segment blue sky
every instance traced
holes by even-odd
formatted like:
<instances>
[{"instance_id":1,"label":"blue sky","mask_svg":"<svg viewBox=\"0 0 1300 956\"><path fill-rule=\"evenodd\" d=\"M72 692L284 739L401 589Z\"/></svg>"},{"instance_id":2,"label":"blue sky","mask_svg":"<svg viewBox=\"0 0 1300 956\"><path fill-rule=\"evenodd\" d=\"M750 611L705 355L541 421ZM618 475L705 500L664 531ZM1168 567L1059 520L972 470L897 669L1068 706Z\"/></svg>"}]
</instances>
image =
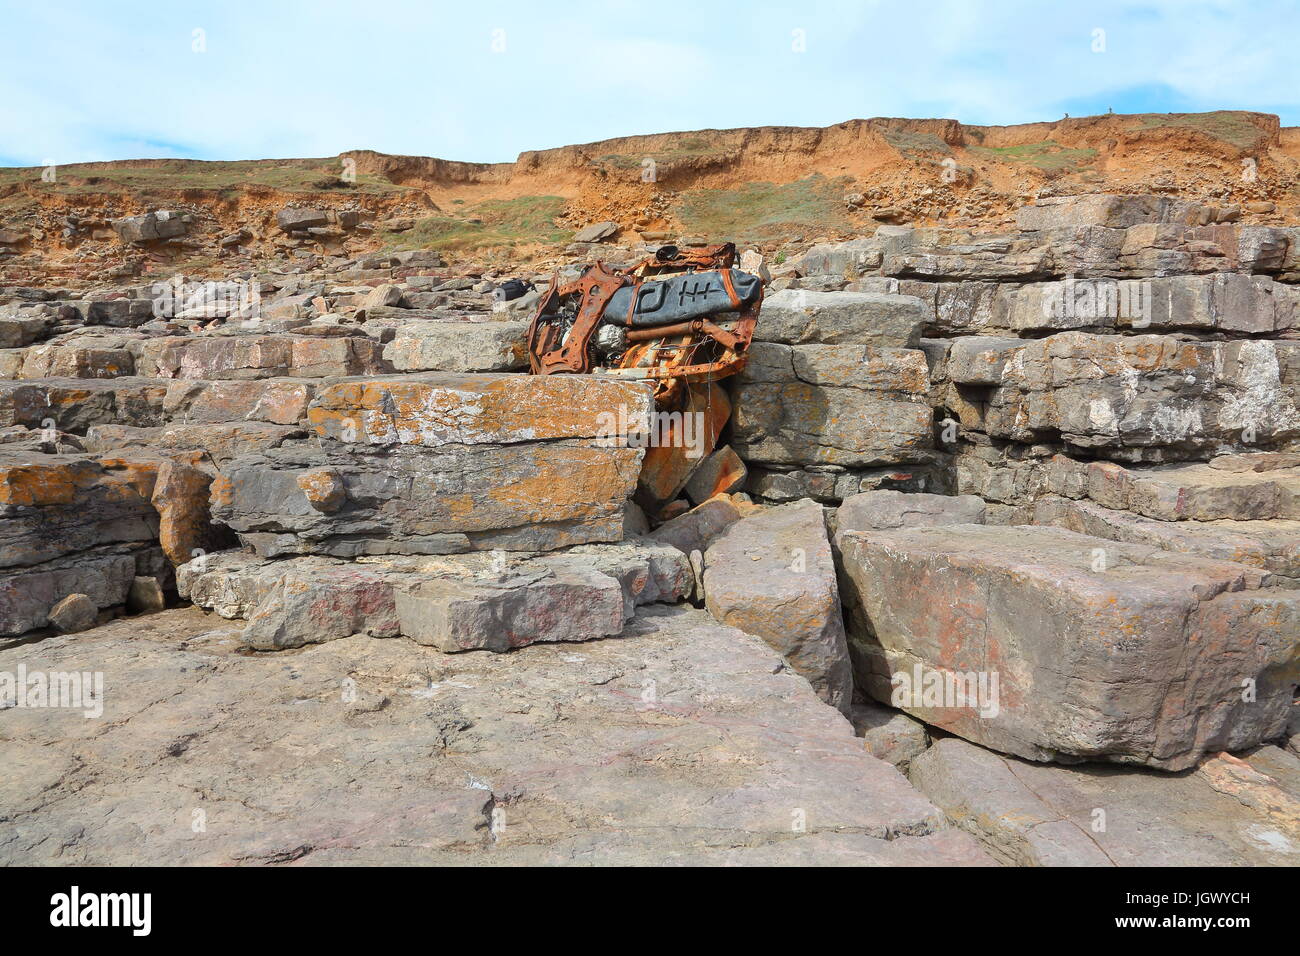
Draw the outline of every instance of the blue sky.
<instances>
[{"instance_id":1,"label":"blue sky","mask_svg":"<svg viewBox=\"0 0 1300 956\"><path fill-rule=\"evenodd\" d=\"M647 132L766 125L820 126L871 116L949 117L973 124L1011 124L1102 112L1185 111L1236 108L1278 113L1284 125L1300 125L1300 4L1297 0L1101 2L936 0L691 3L655 0L556 3L291 0L200 2L0 0L0 166L168 156L207 159L330 156L353 147L482 162L513 160L520 151Z\"/></svg>"}]
</instances>

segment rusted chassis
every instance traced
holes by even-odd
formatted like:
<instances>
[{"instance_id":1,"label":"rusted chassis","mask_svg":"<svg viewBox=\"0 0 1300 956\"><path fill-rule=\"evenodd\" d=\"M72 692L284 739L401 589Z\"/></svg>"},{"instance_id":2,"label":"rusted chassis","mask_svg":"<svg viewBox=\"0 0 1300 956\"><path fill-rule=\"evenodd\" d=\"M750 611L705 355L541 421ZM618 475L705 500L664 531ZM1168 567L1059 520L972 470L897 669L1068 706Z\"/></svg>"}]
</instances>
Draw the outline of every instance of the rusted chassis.
<instances>
[{"instance_id":1,"label":"rusted chassis","mask_svg":"<svg viewBox=\"0 0 1300 956\"><path fill-rule=\"evenodd\" d=\"M611 268L599 262L587 268L575 281L561 284L557 273L534 313L526 339L533 374L592 373L653 382L657 410L668 431L659 430L660 443L647 449L637 499L652 517L678 495L701 458L711 452L730 415L730 400L716 382L743 369L762 300L762 284L758 283L757 294L744 301L733 285L732 272L736 258L735 245L729 243L682 251L669 246L626 268ZM634 326L633 315L642 287L667 277L715 270L729 301L731 320L716 314L663 324ZM613 316L625 346L614 363L598 366L591 344L616 293L627 286L632 288L627 316ZM687 413L702 424L695 439L703 445L701 454L692 458L686 445L679 431ZM576 309L560 319L561 305L571 310Z\"/></svg>"}]
</instances>

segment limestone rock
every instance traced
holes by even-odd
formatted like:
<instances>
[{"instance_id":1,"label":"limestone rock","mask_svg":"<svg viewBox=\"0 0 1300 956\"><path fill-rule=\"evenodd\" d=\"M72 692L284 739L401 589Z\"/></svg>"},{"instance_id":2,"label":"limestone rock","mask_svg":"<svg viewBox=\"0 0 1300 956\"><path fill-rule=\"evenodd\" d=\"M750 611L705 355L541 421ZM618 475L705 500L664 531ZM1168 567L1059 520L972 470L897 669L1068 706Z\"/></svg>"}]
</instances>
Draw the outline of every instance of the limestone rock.
<instances>
[{"instance_id":1,"label":"limestone rock","mask_svg":"<svg viewBox=\"0 0 1300 956\"><path fill-rule=\"evenodd\" d=\"M139 374L165 379L248 380L280 377L319 378L379 373L385 371L380 342L363 336L327 338L302 335L243 335L239 336L173 336L148 340L140 347Z\"/></svg>"},{"instance_id":2,"label":"limestone rock","mask_svg":"<svg viewBox=\"0 0 1300 956\"><path fill-rule=\"evenodd\" d=\"M239 653L235 633L190 608L112 624L41 644L44 666L51 670L98 670L114 676L102 721L56 707L5 710L7 773L0 775L0 862L99 864L253 864L289 861L324 864L704 864L989 865L991 859L889 766L869 755L843 718L825 705L760 640L713 622L701 611L646 609L625 638L579 645L542 644L505 654L446 654L412 643L355 636L305 648L291 656ZM0 670L13 671L30 649L0 649ZM209 828L198 840L191 827L194 809L205 809ZM357 766L384 767L384 773L356 773Z\"/></svg>"},{"instance_id":3,"label":"limestone rock","mask_svg":"<svg viewBox=\"0 0 1300 956\"><path fill-rule=\"evenodd\" d=\"M994 386L964 425L993 437L1031 443L1041 435L1059 433L1068 448L1106 449L1111 456L1142 460L1159 455L1186 457L1238 449L1243 445L1271 445L1300 435L1300 343L1259 340L1219 342L1182 341L1168 336L1104 336L1069 332L1034 341L973 339L955 341L948 364L948 375L960 386Z\"/></svg>"},{"instance_id":4,"label":"limestone rock","mask_svg":"<svg viewBox=\"0 0 1300 956\"><path fill-rule=\"evenodd\" d=\"M927 315L922 302L910 296L844 292L821 292L802 290L782 290L766 297L754 335L754 341L793 345L810 344L913 348L917 346Z\"/></svg>"},{"instance_id":5,"label":"limestone rock","mask_svg":"<svg viewBox=\"0 0 1300 956\"><path fill-rule=\"evenodd\" d=\"M521 322L492 322L426 321L417 325L400 328L384 349L384 358L401 371L498 372L519 370L528 366L523 342L527 325Z\"/></svg>"},{"instance_id":6,"label":"limestone rock","mask_svg":"<svg viewBox=\"0 0 1300 956\"><path fill-rule=\"evenodd\" d=\"M102 609L123 605L137 570L137 555L142 549L125 544L95 548L29 566L8 568L0 571L0 635L17 636L48 625L50 611L62 600L74 593L85 594L97 608Z\"/></svg>"},{"instance_id":7,"label":"limestone rock","mask_svg":"<svg viewBox=\"0 0 1300 956\"><path fill-rule=\"evenodd\" d=\"M1205 753L1246 748L1278 737L1286 726L1300 653L1300 591L1259 587L1266 576L1247 566L1106 541L1054 528L958 525L890 531L841 533L837 538L854 602L861 606L868 630L851 634L858 680L867 692L932 724L986 746L1033 760L1104 760L1178 770L1193 766Z\"/></svg>"},{"instance_id":8,"label":"limestone rock","mask_svg":"<svg viewBox=\"0 0 1300 956\"><path fill-rule=\"evenodd\" d=\"M144 243L184 235L188 228L183 218L176 211L158 210L143 215L114 220L111 225L123 243Z\"/></svg>"},{"instance_id":9,"label":"limestone rock","mask_svg":"<svg viewBox=\"0 0 1300 956\"><path fill-rule=\"evenodd\" d=\"M385 283L377 286L363 298L360 304L363 309L400 306L403 299L403 291L400 286L390 283Z\"/></svg>"},{"instance_id":10,"label":"limestone rock","mask_svg":"<svg viewBox=\"0 0 1300 956\"><path fill-rule=\"evenodd\" d=\"M902 772L907 773L912 760L929 747L929 736L924 724L901 712L872 703L853 704L849 714L856 735L862 739L869 753L899 768Z\"/></svg>"},{"instance_id":11,"label":"limestone rock","mask_svg":"<svg viewBox=\"0 0 1300 956\"><path fill-rule=\"evenodd\" d=\"M705 550L714 539L744 514L745 509L729 495L719 495L678 516L671 518L649 533L648 539L673 546L685 554Z\"/></svg>"},{"instance_id":12,"label":"limestone rock","mask_svg":"<svg viewBox=\"0 0 1300 956\"><path fill-rule=\"evenodd\" d=\"M227 380L223 381L173 380L166 385L164 412L172 421L225 423L239 421L254 421L285 425L297 423L305 417L306 409L314 394L315 383L310 380L262 379L247 381Z\"/></svg>"},{"instance_id":13,"label":"limestone rock","mask_svg":"<svg viewBox=\"0 0 1300 956\"><path fill-rule=\"evenodd\" d=\"M137 575L133 580L127 596L127 609L134 613L144 613L163 611L166 605L166 597L162 586L157 577Z\"/></svg>"},{"instance_id":14,"label":"limestone rock","mask_svg":"<svg viewBox=\"0 0 1300 956\"><path fill-rule=\"evenodd\" d=\"M685 488L685 492L693 503L699 505L718 495L743 491L748 476L745 464L730 446L723 446L712 453L696 468Z\"/></svg>"},{"instance_id":15,"label":"limestone rock","mask_svg":"<svg viewBox=\"0 0 1300 956\"><path fill-rule=\"evenodd\" d=\"M1050 525L1108 540L1132 544L1151 545L1167 550L1247 565L1278 576L1278 583L1287 586L1300 585L1300 520L1268 520L1162 521L1104 507L1091 501L1069 499L1048 495L1034 502L1031 512L1032 524Z\"/></svg>"},{"instance_id":16,"label":"limestone rock","mask_svg":"<svg viewBox=\"0 0 1300 956\"><path fill-rule=\"evenodd\" d=\"M98 615L98 609L94 601L84 593L74 593L62 599L49 610L48 615L49 623L58 630L67 633L74 633L87 630L95 625Z\"/></svg>"},{"instance_id":17,"label":"limestone rock","mask_svg":"<svg viewBox=\"0 0 1300 956\"><path fill-rule=\"evenodd\" d=\"M1038 230L1077 225L1093 225L1111 228L1121 228L1148 223L1200 225L1213 221L1209 207L1193 202L1152 195L1117 196L1093 194L1045 198L1023 207L1016 214L1017 227L1024 230Z\"/></svg>"},{"instance_id":18,"label":"limestone rock","mask_svg":"<svg viewBox=\"0 0 1300 956\"><path fill-rule=\"evenodd\" d=\"M984 524L986 503L975 495L949 496L929 494L907 493L891 490L876 490L846 498L835 514L836 533L957 524Z\"/></svg>"},{"instance_id":19,"label":"limestone rock","mask_svg":"<svg viewBox=\"0 0 1300 956\"><path fill-rule=\"evenodd\" d=\"M736 522L714 539L705 552L704 590L708 609L718 620L761 637L780 652L794 670L806 677L824 700L847 714L852 698L852 679L833 561L820 505L808 501L770 508Z\"/></svg>"},{"instance_id":20,"label":"limestone rock","mask_svg":"<svg viewBox=\"0 0 1300 956\"><path fill-rule=\"evenodd\" d=\"M597 242L614 235L618 229L618 224L611 221L604 221L587 226L577 232L573 237L573 242Z\"/></svg>"},{"instance_id":21,"label":"limestone rock","mask_svg":"<svg viewBox=\"0 0 1300 956\"><path fill-rule=\"evenodd\" d=\"M324 210L312 208L287 208L279 210L276 216L276 223L281 231L286 232L326 226L329 221L328 215Z\"/></svg>"},{"instance_id":22,"label":"limestone rock","mask_svg":"<svg viewBox=\"0 0 1300 956\"><path fill-rule=\"evenodd\" d=\"M928 367L920 350L853 346L788 346L757 342L751 349L750 361L736 381L732 447L749 463L869 466L924 460L933 445L933 413L926 396L929 384Z\"/></svg>"},{"instance_id":23,"label":"limestone rock","mask_svg":"<svg viewBox=\"0 0 1300 956\"><path fill-rule=\"evenodd\" d=\"M1077 768L1035 764L990 752L955 737L940 740L912 761L908 777L962 829L976 836L989 853L1002 864L1040 866L1294 866L1300 847L1300 792L1282 773L1300 774L1300 761L1274 748L1265 748L1243 761L1225 754L1211 757L1190 774L1171 775L1138 769L1094 766Z\"/></svg>"},{"instance_id":24,"label":"limestone rock","mask_svg":"<svg viewBox=\"0 0 1300 956\"><path fill-rule=\"evenodd\" d=\"M364 633L385 637L400 635L448 651L483 649L502 651L538 642L583 641L618 634L640 605L657 602L674 603L686 596L693 582L687 559L673 548L650 543L630 542L621 544L582 546L547 555L466 555L421 558L396 556L349 563L315 556L267 561L239 552L203 555L178 570L178 590L196 605L250 621L242 639L259 650L293 647Z\"/></svg>"}]
</instances>

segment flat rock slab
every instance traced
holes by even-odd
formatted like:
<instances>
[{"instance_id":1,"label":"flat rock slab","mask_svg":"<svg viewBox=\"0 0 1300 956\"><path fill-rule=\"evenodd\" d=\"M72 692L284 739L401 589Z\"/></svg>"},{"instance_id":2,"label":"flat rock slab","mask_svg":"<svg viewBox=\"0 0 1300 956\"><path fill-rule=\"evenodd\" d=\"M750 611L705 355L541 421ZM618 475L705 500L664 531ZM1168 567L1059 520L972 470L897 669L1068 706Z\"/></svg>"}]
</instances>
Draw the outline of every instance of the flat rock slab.
<instances>
[{"instance_id":1,"label":"flat rock slab","mask_svg":"<svg viewBox=\"0 0 1300 956\"><path fill-rule=\"evenodd\" d=\"M718 620L759 636L781 653L796 671L806 677L824 701L848 714L853 684L834 563L820 504L807 500L768 508L734 522L718 535L704 553L704 587L706 607Z\"/></svg>"},{"instance_id":2,"label":"flat rock slab","mask_svg":"<svg viewBox=\"0 0 1300 956\"><path fill-rule=\"evenodd\" d=\"M1235 455L1218 458L1214 464L1193 463L1137 468L1106 462L1082 462L1055 455L1045 472L1047 490L1072 498L1086 497L1107 508L1131 511L1148 518L1165 521L1186 521L1300 519L1300 465L1254 470L1250 455Z\"/></svg>"},{"instance_id":3,"label":"flat rock slab","mask_svg":"<svg viewBox=\"0 0 1300 956\"><path fill-rule=\"evenodd\" d=\"M136 365L139 375L166 379L244 380L280 377L317 378L378 373L385 370L380 342L365 336L325 337L297 335L248 335L204 336L167 336L149 340L141 346Z\"/></svg>"},{"instance_id":4,"label":"flat rock slab","mask_svg":"<svg viewBox=\"0 0 1300 956\"><path fill-rule=\"evenodd\" d=\"M851 638L859 684L876 697L946 730L994 749L1033 760L1107 760L1177 770L1192 766L1207 752L1242 749L1282 736L1300 667L1300 591L1259 587L1267 575L1243 565L1108 541L1052 527L952 526L839 534L837 541L855 606Z\"/></svg>"},{"instance_id":5,"label":"flat rock slab","mask_svg":"<svg viewBox=\"0 0 1300 956\"><path fill-rule=\"evenodd\" d=\"M241 639L258 650L274 650L339 639L359 632L382 638L401 635L448 652L482 649L504 651L538 642L583 641L618 634L640 605L655 602L676 603L690 593L695 580L687 557L670 545L640 541L584 546L553 554L520 556L501 553L438 557L390 557L351 562L313 556L267 561L236 550L203 556L180 567L177 580L180 593L198 606L250 622Z\"/></svg>"},{"instance_id":6,"label":"flat rock slab","mask_svg":"<svg viewBox=\"0 0 1300 956\"><path fill-rule=\"evenodd\" d=\"M910 493L893 490L877 490L857 494L845 499L835 513L835 526L837 531L859 531L959 524L985 524L986 503L975 495L950 496L922 493Z\"/></svg>"},{"instance_id":7,"label":"flat rock slab","mask_svg":"<svg viewBox=\"0 0 1300 956\"><path fill-rule=\"evenodd\" d=\"M1243 760L1226 754L1208 758L1195 770L1176 775L1156 771L1097 766L1060 767L1035 764L1000 755L955 738L941 740L911 762L910 779L945 811L957 826L977 836L991 855L1008 865L1120 866L1300 866L1300 758L1268 746Z\"/></svg>"},{"instance_id":8,"label":"flat rock slab","mask_svg":"<svg viewBox=\"0 0 1300 956\"><path fill-rule=\"evenodd\" d=\"M242 655L236 628L188 608L0 651L0 670L87 671L104 674L103 714L95 720L72 708L10 708L0 712L6 772L0 779L0 861L7 864L533 864L590 863L935 865L991 863L972 837L954 829L894 768L866 753L846 719L822 703L761 641L688 610L643 611L623 637L582 645L539 645L504 655L448 655L413 643L356 636L279 655Z\"/></svg>"},{"instance_id":9,"label":"flat rock slab","mask_svg":"<svg viewBox=\"0 0 1300 956\"><path fill-rule=\"evenodd\" d=\"M1283 519L1255 520L1162 521L1104 507L1088 500L1073 500L1050 495L1037 499L1032 508L1033 524L1051 525L1110 540L1143 545L1154 545L1164 549L1244 564L1276 574L1281 585L1294 587L1300 584L1300 520Z\"/></svg>"}]
</instances>

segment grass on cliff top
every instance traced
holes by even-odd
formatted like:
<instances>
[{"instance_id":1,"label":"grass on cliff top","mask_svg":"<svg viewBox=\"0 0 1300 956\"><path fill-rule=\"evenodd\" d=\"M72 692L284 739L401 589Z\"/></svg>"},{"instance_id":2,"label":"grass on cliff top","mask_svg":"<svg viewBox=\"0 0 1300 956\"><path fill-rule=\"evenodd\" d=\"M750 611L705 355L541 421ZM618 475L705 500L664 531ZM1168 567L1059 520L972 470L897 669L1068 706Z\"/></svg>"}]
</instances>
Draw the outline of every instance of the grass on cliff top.
<instances>
[{"instance_id":1,"label":"grass on cliff top","mask_svg":"<svg viewBox=\"0 0 1300 956\"><path fill-rule=\"evenodd\" d=\"M847 230L850 225L844 210L843 193L852 180L846 177L829 180L819 174L798 181L784 184L752 183L728 190L700 189L684 193L677 214L686 232L715 241L760 242L789 237L792 233L817 234Z\"/></svg>"},{"instance_id":2,"label":"grass on cliff top","mask_svg":"<svg viewBox=\"0 0 1300 956\"><path fill-rule=\"evenodd\" d=\"M1090 148L1076 149L1063 147L1051 139L1044 142L1005 147L970 146L971 152L996 160L1022 163L1034 166L1046 172L1068 171L1077 170L1087 167L1097 155L1097 151Z\"/></svg>"},{"instance_id":3,"label":"grass on cliff top","mask_svg":"<svg viewBox=\"0 0 1300 956\"><path fill-rule=\"evenodd\" d=\"M948 156L951 152L947 143L936 134L910 131L906 130L895 130L887 129L882 134L886 141L901 153L908 154L941 153Z\"/></svg>"},{"instance_id":4,"label":"grass on cliff top","mask_svg":"<svg viewBox=\"0 0 1300 956\"><path fill-rule=\"evenodd\" d=\"M496 246L508 246L531 243L559 243L572 238L573 230L559 227L554 220L564 210L565 200L555 196L526 196L508 200L488 200L465 209L465 219L437 216L418 219L412 230L380 233L386 249L394 251L409 249L463 250L467 251Z\"/></svg>"},{"instance_id":5,"label":"grass on cliff top","mask_svg":"<svg viewBox=\"0 0 1300 956\"><path fill-rule=\"evenodd\" d=\"M1233 111L1217 111L1207 113L1185 114L1146 114L1136 117L1143 129L1177 127L1200 131L1245 150L1254 149L1266 134L1241 114Z\"/></svg>"},{"instance_id":6,"label":"grass on cliff top","mask_svg":"<svg viewBox=\"0 0 1300 956\"><path fill-rule=\"evenodd\" d=\"M277 161L216 161L160 160L142 165L96 167L92 165L75 164L56 167L56 182L46 184L40 180L41 169L0 168L0 186L26 181L37 187L61 194L68 193L199 189L215 191L233 191L242 186L257 185L289 192L316 192L338 180L343 170L339 161L334 159L298 159ZM355 184L342 192L387 193L404 189L373 175L357 175Z\"/></svg>"},{"instance_id":7,"label":"grass on cliff top","mask_svg":"<svg viewBox=\"0 0 1300 956\"><path fill-rule=\"evenodd\" d=\"M640 168L647 157L653 159L656 163L669 164L676 160L725 154L727 150L702 138L685 138L669 149L651 151L641 154L628 154L616 153L606 154L596 158L595 163L617 169L633 169Z\"/></svg>"}]
</instances>

